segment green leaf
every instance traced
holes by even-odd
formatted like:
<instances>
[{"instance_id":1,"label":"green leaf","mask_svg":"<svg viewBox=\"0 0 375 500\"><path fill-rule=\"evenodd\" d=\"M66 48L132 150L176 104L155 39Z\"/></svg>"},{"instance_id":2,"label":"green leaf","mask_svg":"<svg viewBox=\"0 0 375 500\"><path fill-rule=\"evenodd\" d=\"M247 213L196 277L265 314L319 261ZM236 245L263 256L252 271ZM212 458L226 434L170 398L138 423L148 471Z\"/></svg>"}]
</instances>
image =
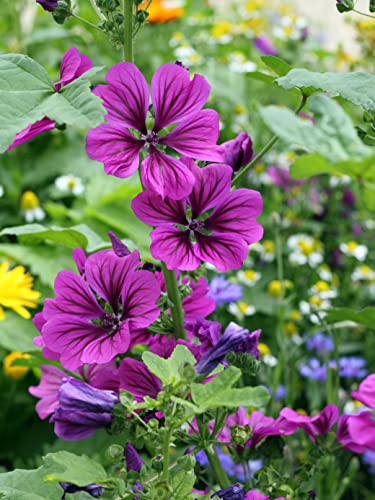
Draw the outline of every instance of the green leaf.
<instances>
[{"instance_id":1,"label":"green leaf","mask_svg":"<svg viewBox=\"0 0 375 500\"><path fill-rule=\"evenodd\" d=\"M298 88L302 90L311 89L327 92L335 96L339 95L345 99L359 106L368 111L375 110L375 75L363 71L359 72L343 73L324 73L314 72L304 69L292 69L288 74L276 80L279 85L286 89Z\"/></svg>"},{"instance_id":2,"label":"green leaf","mask_svg":"<svg viewBox=\"0 0 375 500\"><path fill-rule=\"evenodd\" d=\"M45 481L58 481L69 482L81 487L93 483L98 483L105 482L107 478L107 475L102 465L94 461L86 455L79 456L66 451L59 451L61 452L47 454L43 459L44 463L44 477Z\"/></svg>"},{"instance_id":3,"label":"green leaf","mask_svg":"<svg viewBox=\"0 0 375 500\"><path fill-rule=\"evenodd\" d=\"M193 471L185 471L181 470L171 476L171 492L168 498L171 500L180 500L191 494L192 489L194 485L196 479L195 475Z\"/></svg>"},{"instance_id":4,"label":"green leaf","mask_svg":"<svg viewBox=\"0 0 375 500\"><path fill-rule=\"evenodd\" d=\"M46 241L53 242L71 248L80 247L92 251L107 245L93 230L86 225L82 224L68 228L63 228L54 226L48 227L38 224L28 224L26 225L13 227L4 229L0 232L0 236L7 235L13 235L18 236L19 241L25 244L37 244Z\"/></svg>"},{"instance_id":5,"label":"green leaf","mask_svg":"<svg viewBox=\"0 0 375 500\"><path fill-rule=\"evenodd\" d=\"M156 376L165 384L171 384L178 383L181 379L181 370L186 364L195 365L196 363L196 359L187 347L182 345L177 345L172 354L168 359L162 358L151 352L146 352L142 354L142 359L150 371Z\"/></svg>"},{"instance_id":6,"label":"green leaf","mask_svg":"<svg viewBox=\"0 0 375 500\"><path fill-rule=\"evenodd\" d=\"M334 165L330 164L327 160L317 153L303 155L297 158L290 168L290 173L293 178L298 179L302 179L311 177L316 175L328 173L333 174L334 172L338 172Z\"/></svg>"},{"instance_id":7,"label":"green leaf","mask_svg":"<svg viewBox=\"0 0 375 500\"><path fill-rule=\"evenodd\" d=\"M43 467L33 470L27 470L17 469L11 472L0 474L0 498L4 498L8 500L45 500L60 499L64 490L58 485L53 483L47 483L43 480L44 472L45 472Z\"/></svg>"},{"instance_id":8,"label":"green leaf","mask_svg":"<svg viewBox=\"0 0 375 500\"><path fill-rule=\"evenodd\" d=\"M261 57L261 59L266 66L267 66L274 71L277 75L282 76L286 75L291 69L291 66L286 62L280 58L275 56L270 55L266 55Z\"/></svg>"},{"instance_id":9,"label":"green leaf","mask_svg":"<svg viewBox=\"0 0 375 500\"><path fill-rule=\"evenodd\" d=\"M25 55L15 54L0 55L0 152L4 152L13 141L16 134L32 123L42 119L45 115L43 108L43 104L47 98L55 92L53 83L50 79L46 71L35 61Z\"/></svg>"},{"instance_id":10,"label":"green leaf","mask_svg":"<svg viewBox=\"0 0 375 500\"><path fill-rule=\"evenodd\" d=\"M261 81L268 84L275 84L275 77L259 71L253 71L255 72L251 72L247 73L247 77L252 78L250 79Z\"/></svg>"},{"instance_id":11,"label":"green leaf","mask_svg":"<svg viewBox=\"0 0 375 500\"><path fill-rule=\"evenodd\" d=\"M350 118L334 100L322 95L317 95L310 98L309 103L309 108L314 114L315 124L297 117L290 109L273 106L266 107L261 110L261 115L271 130L287 144L303 148L308 152L316 152L333 163L349 160L353 158L360 159L370 155L373 149L364 145L358 136Z\"/></svg>"},{"instance_id":12,"label":"green leaf","mask_svg":"<svg viewBox=\"0 0 375 500\"><path fill-rule=\"evenodd\" d=\"M12 311L6 310L5 319L1 323L0 346L10 351L25 352L35 350L35 345L32 340L38 335L38 332L31 320L22 318Z\"/></svg>"},{"instance_id":13,"label":"green leaf","mask_svg":"<svg viewBox=\"0 0 375 500\"><path fill-rule=\"evenodd\" d=\"M375 307L367 307L359 311L353 309L347 308L342 308L330 309L326 315L325 320L329 323L334 323L346 321L350 321L358 324L366 326L371 329L375 329Z\"/></svg>"}]
</instances>

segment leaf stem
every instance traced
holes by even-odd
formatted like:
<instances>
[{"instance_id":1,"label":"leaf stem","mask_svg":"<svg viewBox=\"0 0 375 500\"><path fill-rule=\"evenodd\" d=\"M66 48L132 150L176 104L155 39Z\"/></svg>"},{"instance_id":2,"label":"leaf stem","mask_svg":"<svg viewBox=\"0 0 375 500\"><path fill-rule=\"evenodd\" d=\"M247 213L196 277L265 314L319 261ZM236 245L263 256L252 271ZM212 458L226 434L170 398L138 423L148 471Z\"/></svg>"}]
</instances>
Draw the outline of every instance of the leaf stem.
<instances>
[{"instance_id":1,"label":"leaf stem","mask_svg":"<svg viewBox=\"0 0 375 500\"><path fill-rule=\"evenodd\" d=\"M174 326L175 334L176 338L185 339L186 341L186 333L184 327L184 314L182 306L180 294L178 288L176 276L174 271L168 270L165 263L161 262L168 297L171 303L170 307Z\"/></svg>"},{"instance_id":2,"label":"leaf stem","mask_svg":"<svg viewBox=\"0 0 375 500\"><path fill-rule=\"evenodd\" d=\"M133 62L133 0L121 0L122 4L122 8L124 19L124 28L123 51L123 60L129 62Z\"/></svg>"},{"instance_id":3,"label":"leaf stem","mask_svg":"<svg viewBox=\"0 0 375 500\"><path fill-rule=\"evenodd\" d=\"M360 15L371 18L371 19L375 19L375 16L373 16L369 14L365 13L355 9L352 9L352 11Z\"/></svg>"},{"instance_id":4,"label":"leaf stem","mask_svg":"<svg viewBox=\"0 0 375 500\"><path fill-rule=\"evenodd\" d=\"M267 152L278 142L279 138L275 134L270 140L254 158L251 162L247 165L233 178L232 183L233 188L238 182L260 159L264 157ZM295 110L295 114L298 114L302 110L306 103L308 96L303 93L301 101L297 108Z\"/></svg>"},{"instance_id":5,"label":"leaf stem","mask_svg":"<svg viewBox=\"0 0 375 500\"><path fill-rule=\"evenodd\" d=\"M103 32L103 30L96 25L85 19L76 14L72 13L71 15L78 20L83 23L101 32Z\"/></svg>"},{"instance_id":6,"label":"leaf stem","mask_svg":"<svg viewBox=\"0 0 375 500\"><path fill-rule=\"evenodd\" d=\"M97 5L95 0L89 0L91 5L93 9L97 15L101 20L106 20L106 18L104 14L101 11Z\"/></svg>"}]
</instances>

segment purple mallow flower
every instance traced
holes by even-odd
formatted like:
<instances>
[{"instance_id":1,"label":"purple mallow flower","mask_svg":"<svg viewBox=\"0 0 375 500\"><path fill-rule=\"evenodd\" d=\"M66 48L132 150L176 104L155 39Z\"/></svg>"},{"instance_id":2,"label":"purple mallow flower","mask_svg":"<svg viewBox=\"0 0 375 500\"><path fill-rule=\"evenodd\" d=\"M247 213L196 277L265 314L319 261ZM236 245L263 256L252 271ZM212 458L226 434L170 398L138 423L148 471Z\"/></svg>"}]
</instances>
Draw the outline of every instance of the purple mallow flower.
<instances>
[{"instance_id":1,"label":"purple mallow flower","mask_svg":"<svg viewBox=\"0 0 375 500\"><path fill-rule=\"evenodd\" d=\"M40 4L44 9L45 10L51 12L56 8L58 7L58 0L36 0L36 2Z\"/></svg>"},{"instance_id":2,"label":"purple mallow flower","mask_svg":"<svg viewBox=\"0 0 375 500\"><path fill-rule=\"evenodd\" d=\"M59 482L60 486L63 488L64 492L60 500L66 500L66 494L73 494L79 492L86 492L91 496L95 498L100 498L102 494L104 489L101 485L94 483L81 487L75 485L71 483L65 482Z\"/></svg>"},{"instance_id":3,"label":"purple mallow flower","mask_svg":"<svg viewBox=\"0 0 375 500\"><path fill-rule=\"evenodd\" d=\"M136 360L132 358L124 358L121 363L119 368L120 388L125 390L132 394L134 398L138 402L143 402L145 395L155 399L160 391L162 390L162 385L159 379L151 373L145 364L141 361Z\"/></svg>"},{"instance_id":4,"label":"purple mallow flower","mask_svg":"<svg viewBox=\"0 0 375 500\"><path fill-rule=\"evenodd\" d=\"M155 277L149 271L135 270L139 264L139 255L138 250L125 257L118 257L113 250L102 250L88 257L84 264L84 275L79 276L71 271L61 271L55 281L55 298L46 300L42 313L44 321L40 330L47 348L60 355L60 361L65 368L73 370L87 363L106 363L113 359L117 354L126 352L135 343L139 341L139 331L153 322L161 314L156 304L160 294L160 288Z\"/></svg>"},{"instance_id":5,"label":"purple mallow flower","mask_svg":"<svg viewBox=\"0 0 375 500\"><path fill-rule=\"evenodd\" d=\"M265 55L277 55L278 52L274 45L273 45L271 40L265 35L261 35L257 37L256 36L254 43L256 49L261 53Z\"/></svg>"},{"instance_id":6,"label":"purple mallow flower","mask_svg":"<svg viewBox=\"0 0 375 500\"><path fill-rule=\"evenodd\" d=\"M218 497L221 499L226 500L244 500L245 498L245 493L243 489L239 483L233 485L218 491L211 496L211 498Z\"/></svg>"},{"instance_id":7,"label":"purple mallow flower","mask_svg":"<svg viewBox=\"0 0 375 500\"><path fill-rule=\"evenodd\" d=\"M157 227L151 233L151 253L155 259L163 260L169 269L194 270L204 261L211 263L221 271L240 268L247 256L249 244L259 241L263 234L263 227L255 220L262 210L262 199L259 192L243 188L231 191L232 168L226 165L210 165L201 169L192 160L184 159L185 168L191 172L195 180L192 192L187 198L177 201L168 198L164 199L153 191L143 191L132 201L132 208L138 218L145 223Z\"/></svg>"},{"instance_id":8,"label":"purple mallow flower","mask_svg":"<svg viewBox=\"0 0 375 500\"><path fill-rule=\"evenodd\" d=\"M352 397L356 399L362 403L366 406L370 408L375 409L375 374L371 374L362 381L359 386L357 391L352 392Z\"/></svg>"},{"instance_id":9,"label":"purple mallow flower","mask_svg":"<svg viewBox=\"0 0 375 500\"><path fill-rule=\"evenodd\" d=\"M63 86L67 85L93 67L92 63L86 55L82 54L74 47L70 47L63 57L60 68L60 80L55 83L55 89L57 93ZM55 122L46 117L30 125L17 134L12 144L8 147L7 151L8 151L30 140L41 133L51 130L55 127ZM49 9L45 7L49 5L57 7L57 2L49 1L40 1L40 2L46 10L53 10L53 8Z\"/></svg>"},{"instance_id":10,"label":"purple mallow flower","mask_svg":"<svg viewBox=\"0 0 375 500\"><path fill-rule=\"evenodd\" d=\"M200 343L200 354L205 353L216 345L217 345L220 339L221 329L221 324L217 322L213 321L206 320L202 318L198 318L195 322L186 322L185 327L189 338L194 337L198 339Z\"/></svg>"},{"instance_id":11,"label":"purple mallow flower","mask_svg":"<svg viewBox=\"0 0 375 500\"><path fill-rule=\"evenodd\" d=\"M253 155L253 145L252 141L250 137L247 133L242 131L236 138L226 142L221 145L224 149L224 163L231 166L234 172L251 162Z\"/></svg>"},{"instance_id":12,"label":"purple mallow flower","mask_svg":"<svg viewBox=\"0 0 375 500\"><path fill-rule=\"evenodd\" d=\"M232 283L223 276L215 276L209 284L209 291L208 296L212 298L215 302L217 306L228 303L235 302L241 299L243 295L243 287L239 284Z\"/></svg>"},{"instance_id":13,"label":"purple mallow flower","mask_svg":"<svg viewBox=\"0 0 375 500\"><path fill-rule=\"evenodd\" d=\"M258 359L260 354L258 348L259 337L261 333L261 330L257 330L251 333L247 330L232 322L227 327L223 335L217 343L208 351L204 354L196 366L196 372L199 374L207 374L214 370L218 364L224 361L226 355L230 352L252 354Z\"/></svg>"},{"instance_id":14,"label":"purple mallow flower","mask_svg":"<svg viewBox=\"0 0 375 500\"><path fill-rule=\"evenodd\" d=\"M356 453L363 453L367 451L375 451L375 421L372 417L371 412L365 411L355 415L351 415L345 414L340 417L338 424L337 440L346 448Z\"/></svg>"},{"instance_id":15,"label":"purple mallow flower","mask_svg":"<svg viewBox=\"0 0 375 500\"><path fill-rule=\"evenodd\" d=\"M334 349L334 345L332 340L329 336L324 334L320 332L316 333L307 339L306 345L309 350L314 350L320 354L325 353L329 353Z\"/></svg>"},{"instance_id":16,"label":"purple mallow flower","mask_svg":"<svg viewBox=\"0 0 375 500\"><path fill-rule=\"evenodd\" d=\"M73 441L86 438L94 434L97 429L110 427L112 420L112 410L114 406L119 403L119 399L117 395L114 391L110 391L97 389L79 380L72 377L67 377L62 380L58 395L59 406L55 409L50 421L55 423L54 428L55 434L63 440Z\"/></svg>"},{"instance_id":17,"label":"purple mallow flower","mask_svg":"<svg viewBox=\"0 0 375 500\"><path fill-rule=\"evenodd\" d=\"M336 405L330 404L324 408L320 414L310 417L299 413L290 408L283 408L280 413L280 416L295 426L304 430L309 436L311 440L315 443L315 436L327 434L339 418L339 411Z\"/></svg>"},{"instance_id":18,"label":"purple mallow flower","mask_svg":"<svg viewBox=\"0 0 375 500\"><path fill-rule=\"evenodd\" d=\"M138 169L141 149L149 152L141 167L141 177L143 185L164 197L180 199L190 193L194 182L194 177L189 169L178 159L165 153L165 147L170 147L182 155L201 160L222 162L223 158L222 149L216 145L219 133L219 118L216 111L209 109L201 110L209 97L210 87L204 76L196 75L190 80L188 71L179 65L170 63L163 64L155 73L151 85L151 94L155 119L151 129L146 122L149 106L149 90L145 78L135 65L121 62L110 69L106 77L108 85L100 85L93 91L102 99L107 112L107 122L90 131L87 138L87 152L91 159L103 162L106 173L122 178L131 176ZM178 123L168 134L162 130L167 126Z\"/></svg>"}]
</instances>

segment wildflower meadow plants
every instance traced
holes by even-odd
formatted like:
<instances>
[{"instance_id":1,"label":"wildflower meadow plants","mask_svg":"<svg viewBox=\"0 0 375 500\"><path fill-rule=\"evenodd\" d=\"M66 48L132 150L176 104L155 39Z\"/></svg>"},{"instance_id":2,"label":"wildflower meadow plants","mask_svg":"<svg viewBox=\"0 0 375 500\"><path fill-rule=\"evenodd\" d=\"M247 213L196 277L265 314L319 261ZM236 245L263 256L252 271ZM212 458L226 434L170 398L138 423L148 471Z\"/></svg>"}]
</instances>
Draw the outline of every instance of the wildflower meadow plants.
<instances>
[{"instance_id":1,"label":"wildflower meadow plants","mask_svg":"<svg viewBox=\"0 0 375 500\"><path fill-rule=\"evenodd\" d=\"M283 60L262 22L262 2L244 2L243 18L236 31L229 21L221 20L211 29L206 57L212 58L216 47L251 39L263 71L247 60L246 78L255 79L256 103L246 131L247 107L239 130L231 115L236 96L237 75L228 93L222 81L201 62L196 73L174 58L173 36L168 60L149 33L155 28L167 46L168 21L183 23L190 6L178 1L106 0L32 0L28 6L44 18L52 17L60 25L54 68L60 66L60 78L54 82L40 62L50 51L41 49L38 63L33 57L39 34L26 36L23 16L14 46L20 51L0 54L1 197L4 202L0 248L0 341L3 369L0 422L7 451L9 436L17 436L6 455L0 451L0 497L48 499L89 498L158 500L259 499L281 500L374 498L375 406L375 343L371 338L375 317L373 213L375 209L375 156L370 134L375 114L375 76L365 71L334 73L294 67L295 44L308 38L307 22L291 14L276 21L272 36L291 40ZM79 42L60 55L60 39L72 41L85 29L87 55ZM282 105L263 105L259 84L271 89L268 104L283 96ZM331 2L342 14L355 10L351 1ZM207 22L217 14L207 3L202 10ZM200 26L197 14L187 18L186 26ZM233 11L238 17L240 1L233 1ZM241 66L239 54L230 61ZM229 65L229 79L237 72ZM29 164L27 151L36 155Z\"/></svg>"}]
</instances>

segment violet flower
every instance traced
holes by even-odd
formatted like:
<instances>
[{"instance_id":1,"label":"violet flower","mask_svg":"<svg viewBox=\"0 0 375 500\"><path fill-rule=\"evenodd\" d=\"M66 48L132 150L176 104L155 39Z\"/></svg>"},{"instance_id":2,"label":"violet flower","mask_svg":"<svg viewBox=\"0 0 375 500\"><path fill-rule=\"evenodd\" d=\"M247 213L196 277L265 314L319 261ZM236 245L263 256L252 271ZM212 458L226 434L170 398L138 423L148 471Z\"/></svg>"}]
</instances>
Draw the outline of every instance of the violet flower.
<instances>
[{"instance_id":1,"label":"violet flower","mask_svg":"<svg viewBox=\"0 0 375 500\"><path fill-rule=\"evenodd\" d=\"M126 467L127 471L131 471L140 472L141 469L143 465L143 462L138 453L134 447L130 442L127 442L124 449L124 454L126 463Z\"/></svg>"},{"instance_id":2,"label":"violet flower","mask_svg":"<svg viewBox=\"0 0 375 500\"><path fill-rule=\"evenodd\" d=\"M339 373L340 377L347 378L356 378L360 379L366 376L368 372L366 368L366 361L364 358L357 356L343 356L339 358Z\"/></svg>"},{"instance_id":3,"label":"violet flower","mask_svg":"<svg viewBox=\"0 0 375 500\"><path fill-rule=\"evenodd\" d=\"M209 284L209 291L208 296L212 298L215 302L217 307L218 306L223 304L235 302L241 299L243 295L243 289L241 285L236 283L232 283L223 276L215 276Z\"/></svg>"},{"instance_id":4,"label":"violet flower","mask_svg":"<svg viewBox=\"0 0 375 500\"><path fill-rule=\"evenodd\" d=\"M357 391L352 392L352 397L359 401L369 408L375 409L375 373L366 377L360 384Z\"/></svg>"},{"instance_id":5,"label":"violet flower","mask_svg":"<svg viewBox=\"0 0 375 500\"><path fill-rule=\"evenodd\" d=\"M342 444L344 448L348 449L356 453L363 453L369 450L375 451L375 422L370 411L365 411L355 415L351 415L345 414L340 417L338 424L337 440Z\"/></svg>"},{"instance_id":6,"label":"violet flower","mask_svg":"<svg viewBox=\"0 0 375 500\"><path fill-rule=\"evenodd\" d=\"M325 364L321 364L319 360L315 358L310 358L307 362L299 367L299 373L304 377L314 380L325 381L327 377L327 369Z\"/></svg>"},{"instance_id":7,"label":"violet flower","mask_svg":"<svg viewBox=\"0 0 375 500\"><path fill-rule=\"evenodd\" d=\"M43 8L45 10L51 12L53 12L54 9L58 7L58 0L36 0L36 2L40 4Z\"/></svg>"},{"instance_id":8,"label":"violet flower","mask_svg":"<svg viewBox=\"0 0 375 500\"><path fill-rule=\"evenodd\" d=\"M108 85L100 85L93 91L102 99L107 112L107 123L89 131L87 139L87 152L91 159L103 162L106 173L122 178L129 177L138 169L141 149L147 151L148 155L141 165L141 178L143 185L159 194L163 198L167 196L173 199L180 199L190 193L194 182L194 176L180 160L163 152L166 145L179 153L199 160L214 161L223 161L222 149L216 145L219 133L219 118L216 111L209 109L201 110L207 100L211 88L203 76L196 75L190 80L188 71L179 65L170 63L163 64L154 74L151 85L151 94L155 119L151 129L146 123L149 104L149 90L145 78L135 65L125 62L117 64L110 69L106 77ZM165 127L178 123L167 135L162 131Z\"/></svg>"},{"instance_id":9,"label":"violet flower","mask_svg":"<svg viewBox=\"0 0 375 500\"><path fill-rule=\"evenodd\" d=\"M242 131L236 138L223 143L221 146L224 148L224 163L231 166L234 172L247 165L251 160L253 156L253 145L252 141L250 137L246 132Z\"/></svg>"},{"instance_id":10,"label":"violet flower","mask_svg":"<svg viewBox=\"0 0 375 500\"><path fill-rule=\"evenodd\" d=\"M101 485L94 483L81 487L75 485L71 483L65 482L59 482L60 486L63 488L64 492L61 500L66 500L66 494L73 494L79 492L86 492L91 496L95 498L100 498L102 494L104 489Z\"/></svg>"},{"instance_id":11,"label":"violet flower","mask_svg":"<svg viewBox=\"0 0 375 500\"><path fill-rule=\"evenodd\" d=\"M301 428L308 434L310 439L315 443L315 436L320 435L321 436L327 434L339 418L339 411L336 405L330 404L324 408L320 414L310 417L299 413L289 408L283 408L279 415L289 422L296 425L297 428Z\"/></svg>"},{"instance_id":12,"label":"violet flower","mask_svg":"<svg viewBox=\"0 0 375 500\"><path fill-rule=\"evenodd\" d=\"M154 276L150 272L136 269L139 264L139 255L138 250L125 257L118 257L112 250L102 250L88 257L84 265L84 276L79 276L71 271L61 271L55 281L55 298L46 300L42 312L45 322L42 328L42 335L47 347L54 352L59 353L62 365L71 371L86 363L106 363L113 359L117 354L126 352L134 343L134 337L138 338L140 331L152 323L161 314L156 304L160 294L160 288ZM108 303L103 308L103 302Z\"/></svg>"},{"instance_id":13,"label":"violet flower","mask_svg":"<svg viewBox=\"0 0 375 500\"><path fill-rule=\"evenodd\" d=\"M262 210L262 199L259 192L243 188L231 191L232 168L225 165L209 165L201 170L192 160L185 160L185 166L193 175L195 179L193 190L187 198L177 201L168 198L164 200L153 191L143 191L132 202L132 208L137 217L146 224L157 227L151 233L151 253L155 259L164 261L169 269L194 270L204 261L211 263L220 271L240 268L247 256L249 244L259 241L263 234L263 227L255 220Z\"/></svg>"},{"instance_id":14,"label":"violet flower","mask_svg":"<svg viewBox=\"0 0 375 500\"><path fill-rule=\"evenodd\" d=\"M63 57L61 62L60 71L60 79L54 86L57 93L63 86L67 85L93 67L92 63L86 55L82 54L74 47L70 47ZM12 144L8 147L7 151L30 140L36 136L46 131L52 130L55 126L55 122L46 117L30 125L17 134ZM52 10L57 7L57 1L42 0L38 2L47 10L53 11ZM47 8L49 6L52 8Z\"/></svg>"},{"instance_id":15,"label":"violet flower","mask_svg":"<svg viewBox=\"0 0 375 500\"><path fill-rule=\"evenodd\" d=\"M261 333L261 330L257 330L251 333L247 330L232 322L227 327L223 335L217 343L208 351L204 354L196 366L196 370L197 374L207 374L214 370L218 364L224 361L226 355L230 352L240 352L252 354L258 359L260 354L258 348L259 337Z\"/></svg>"},{"instance_id":16,"label":"violet flower","mask_svg":"<svg viewBox=\"0 0 375 500\"><path fill-rule=\"evenodd\" d=\"M39 385L29 387L29 392L34 396L40 398L35 407L37 413L40 419L44 419L54 412L54 410L59 406L58 394L63 378L66 377L66 373L52 365L41 365L40 367L42 371L41 379Z\"/></svg>"},{"instance_id":17,"label":"violet flower","mask_svg":"<svg viewBox=\"0 0 375 500\"><path fill-rule=\"evenodd\" d=\"M198 339L200 343L200 353L203 354L213 348L220 341L221 325L220 323L213 321L206 320L202 318L198 318L195 322L189 322L184 325L189 336L190 337L194 337Z\"/></svg>"},{"instance_id":18,"label":"violet flower","mask_svg":"<svg viewBox=\"0 0 375 500\"><path fill-rule=\"evenodd\" d=\"M124 358L121 363L119 368L120 388L125 390L132 394L134 398L138 402L143 402L145 395L155 399L160 391L162 390L162 385L159 379L151 373L145 364L141 361L136 360L132 358Z\"/></svg>"},{"instance_id":19,"label":"violet flower","mask_svg":"<svg viewBox=\"0 0 375 500\"><path fill-rule=\"evenodd\" d=\"M326 335L321 332L317 332L307 339L306 345L309 350L314 350L320 354L332 352L334 348L333 342L330 336Z\"/></svg>"},{"instance_id":20,"label":"violet flower","mask_svg":"<svg viewBox=\"0 0 375 500\"><path fill-rule=\"evenodd\" d=\"M264 35L259 35L261 36L256 37L254 41L255 48L261 53L265 55L271 55L275 56L278 52L276 48L272 43L268 36Z\"/></svg>"},{"instance_id":21,"label":"violet flower","mask_svg":"<svg viewBox=\"0 0 375 500\"><path fill-rule=\"evenodd\" d=\"M281 416L276 419L266 416L258 411L254 411L247 420L246 423L251 428L252 432L251 438L246 442L245 447L249 447L254 448L264 439L270 436L290 435L296 431L296 424L287 420Z\"/></svg>"},{"instance_id":22,"label":"violet flower","mask_svg":"<svg viewBox=\"0 0 375 500\"><path fill-rule=\"evenodd\" d=\"M112 420L112 409L120 400L115 392L97 389L73 377L69 377L62 380L58 395L59 402L59 406L55 409L50 421L55 423L54 428L55 434L63 440L72 441L84 439L94 434L97 429L110 427Z\"/></svg>"},{"instance_id":23,"label":"violet flower","mask_svg":"<svg viewBox=\"0 0 375 500\"><path fill-rule=\"evenodd\" d=\"M224 500L244 500L245 498L245 493L243 489L239 483L236 483L236 484L220 490L215 493L211 496L211 498L218 497Z\"/></svg>"}]
</instances>

